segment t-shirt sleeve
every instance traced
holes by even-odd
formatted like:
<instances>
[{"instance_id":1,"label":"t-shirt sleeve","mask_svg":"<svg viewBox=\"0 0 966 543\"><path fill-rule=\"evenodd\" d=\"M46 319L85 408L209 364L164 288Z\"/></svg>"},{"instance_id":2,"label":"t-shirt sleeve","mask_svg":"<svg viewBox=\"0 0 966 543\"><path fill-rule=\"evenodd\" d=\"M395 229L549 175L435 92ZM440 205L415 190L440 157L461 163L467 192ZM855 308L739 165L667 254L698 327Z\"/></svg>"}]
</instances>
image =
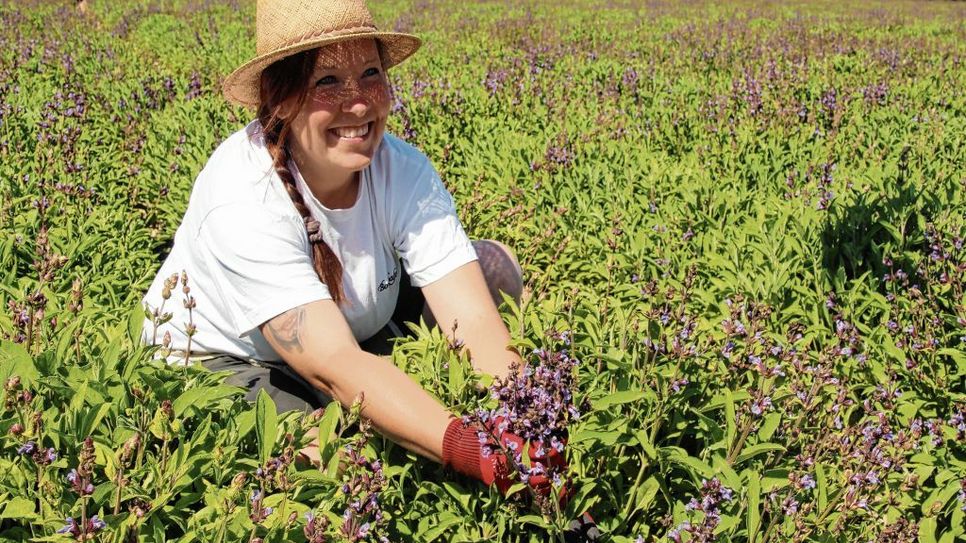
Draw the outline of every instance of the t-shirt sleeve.
<instances>
[{"instance_id":1,"label":"t-shirt sleeve","mask_svg":"<svg viewBox=\"0 0 966 543\"><path fill-rule=\"evenodd\" d=\"M308 240L303 227L291 218L277 215L257 205L233 204L216 208L207 215L199 230L199 249L221 301L225 315L239 337L246 336L266 321L290 309L313 301L331 298L328 288L320 280L314 269Z\"/></svg>"},{"instance_id":2,"label":"t-shirt sleeve","mask_svg":"<svg viewBox=\"0 0 966 543\"><path fill-rule=\"evenodd\" d=\"M457 268L478 258L458 218L452 197L443 184L439 176L426 158L415 175L397 186L403 194L393 195L390 203L393 207L392 220L393 243L414 286L421 287L436 281Z\"/></svg>"}]
</instances>

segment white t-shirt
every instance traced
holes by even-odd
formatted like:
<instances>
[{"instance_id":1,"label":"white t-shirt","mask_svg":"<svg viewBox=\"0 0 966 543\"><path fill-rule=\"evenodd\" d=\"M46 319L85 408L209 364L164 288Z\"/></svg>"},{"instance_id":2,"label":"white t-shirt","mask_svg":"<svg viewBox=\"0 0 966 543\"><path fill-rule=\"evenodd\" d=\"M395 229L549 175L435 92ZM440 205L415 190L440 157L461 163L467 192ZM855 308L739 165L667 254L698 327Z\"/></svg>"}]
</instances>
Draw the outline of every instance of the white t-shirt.
<instances>
[{"instance_id":1,"label":"white t-shirt","mask_svg":"<svg viewBox=\"0 0 966 543\"><path fill-rule=\"evenodd\" d=\"M142 301L150 311L160 306L165 278L185 270L196 305L191 318L197 329L190 348L193 353L222 353L268 361L281 361L257 327L276 316L303 303L332 298L325 284L320 281L312 265L311 246L302 220L273 167L257 120L228 138L217 148L195 181L185 215L175 235L173 247ZM378 332L389 320L397 303L400 258L415 287L425 286L477 257L456 215L453 200L426 156L405 142L386 133L369 166L361 171L357 200L351 208L327 209L312 195L293 162L289 163L307 206L321 225L324 239L342 263L345 301L340 308L357 341L363 341ZM143 340L160 344L165 332L171 332L171 349L183 350L188 346L184 328L189 321L180 282L162 309L174 317L155 331L151 319L144 320Z\"/></svg>"}]
</instances>

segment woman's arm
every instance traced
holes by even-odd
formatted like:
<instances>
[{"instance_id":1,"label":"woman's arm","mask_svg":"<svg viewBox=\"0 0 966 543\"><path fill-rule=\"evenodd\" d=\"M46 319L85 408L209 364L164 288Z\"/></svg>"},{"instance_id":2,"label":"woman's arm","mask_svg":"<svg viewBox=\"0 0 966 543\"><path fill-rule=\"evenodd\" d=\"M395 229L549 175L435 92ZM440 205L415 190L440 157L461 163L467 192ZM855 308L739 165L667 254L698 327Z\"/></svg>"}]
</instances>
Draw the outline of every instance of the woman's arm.
<instances>
[{"instance_id":1,"label":"woman's arm","mask_svg":"<svg viewBox=\"0 0 966 543\"><path fill-rule=\"evenodd\" d=\"M469 351L473 365L477 370L497 377L505 377L508 373L511 362L520 363L521 359L514 351L508 349L510 335L491 296L481 268L476 260L462 266L422 288L427 303L441 329L449 335L453 336L453 323L457 323L454 340L460 339Z\"/></svg>"},{"instance_id":2,"label":"woman's arm","mask_svg":"<svg viewBox=\"0 0 966 543\"><path fill-rule=\"evenodd\" d=\"M361 392L365 394L363 413L383 435L410 450L437 462L441 461L444 432L451 418L447 410L389 360L361 351L337 305L329 299L296 307L266 322L260 328L267 341L290 366L311 385L324 392L344 406L349 406Z\"/></svg>"}]
</instances>

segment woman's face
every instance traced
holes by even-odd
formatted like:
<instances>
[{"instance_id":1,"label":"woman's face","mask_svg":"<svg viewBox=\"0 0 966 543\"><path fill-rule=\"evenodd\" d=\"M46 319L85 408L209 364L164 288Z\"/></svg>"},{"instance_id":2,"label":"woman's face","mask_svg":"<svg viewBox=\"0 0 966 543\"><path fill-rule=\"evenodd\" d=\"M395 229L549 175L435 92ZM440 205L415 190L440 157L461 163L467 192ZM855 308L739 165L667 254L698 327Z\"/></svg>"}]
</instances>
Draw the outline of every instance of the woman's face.
<instances>
[{"instance_id":1,"label":"woman's face","mask_svg":"<svg viewBox=\"0 0 966 543\"><path fill-rule=\"evenodd\" d=\"M390 108L390 99L388 81L383 70L375 40L367 38L333 44L320 49L314 73L309 81L310 88L302 109L293 120L290 144L296 160L314 174L328 178L351 174L368 166L382 139Z\"/></svg>"}]
</instances>

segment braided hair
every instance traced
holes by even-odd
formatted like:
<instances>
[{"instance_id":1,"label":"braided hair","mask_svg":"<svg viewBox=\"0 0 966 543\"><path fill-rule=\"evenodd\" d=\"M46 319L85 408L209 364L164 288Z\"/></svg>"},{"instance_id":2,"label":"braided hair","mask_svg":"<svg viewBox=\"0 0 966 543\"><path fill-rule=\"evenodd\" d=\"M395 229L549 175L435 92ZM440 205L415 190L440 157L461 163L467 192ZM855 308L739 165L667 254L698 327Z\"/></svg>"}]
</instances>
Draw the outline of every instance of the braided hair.
<instances>
[{"instance_id":1,"label":"braided hair","mask_svg":"<svg viewBox=\"0 0 966 543\"><path fill-rule=\"evenodd\" d=\"M319 222L313 218L297 185L293 174L288 165L291 157L288 144L292 120L305 103L309 89L308 82L313 72L318 55L318 48L283 58L263 70L260 80L260 98L257 116L262 127L266 146L273 160L273 166L295 207L303 219L312 248L313 266L319 278L327 287L335 302L340 305L345 299L342 284L342 266L336 255L323 239Z\"/></svg>"}]
</instances>

